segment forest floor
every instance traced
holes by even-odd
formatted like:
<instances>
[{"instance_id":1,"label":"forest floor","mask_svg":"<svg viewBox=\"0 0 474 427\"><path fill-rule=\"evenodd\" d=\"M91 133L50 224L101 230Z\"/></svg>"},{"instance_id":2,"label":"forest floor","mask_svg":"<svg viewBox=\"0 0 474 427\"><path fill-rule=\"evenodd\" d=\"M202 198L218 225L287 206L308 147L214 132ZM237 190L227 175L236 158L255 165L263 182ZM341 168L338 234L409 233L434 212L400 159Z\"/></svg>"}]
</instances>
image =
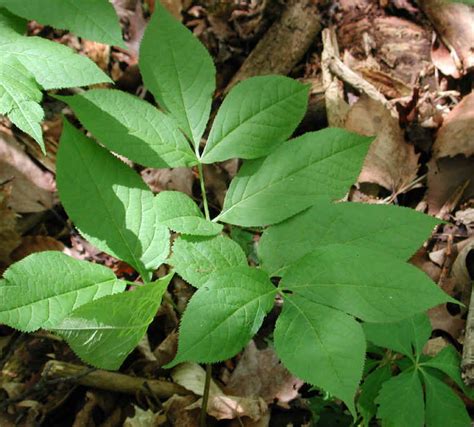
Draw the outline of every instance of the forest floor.
<instances>
[{"instance_id":1,"label":"forest floor","mask_svg":"<svg viewBox=\"0 0 474 427\"><path fill-rule=\"evenodd\" d=\"M424 352L434 354L449 343L462 350L474 268L474 96L472 92L474 61L474 10L462 4L449 4L434 0L420 1L421 7L411 0L339 0L326 2L313 0L233 0L162 0L163 4L201 40L213 56L218 71L216 108L230 87L244 78L264 74L285 74L311 85L309 108L296 134L333 125L367 135L377 135L357 182L347 196L350 201L407 206L446 221L410 260L448 293L463 302L465 306L441 305L428 312L434 332ZM49 426L100 427L197 426L203 378L201 370L181 374L193 377L196 384L186 386L197 393L183 394L181 387L165 387L183 381L162 368L176 354L178 318L194 290L176 277L143 343L128 357L118 376L86 369L62 340L42 332L26 335L0 325L0 426ZM38 251L54 250L111 267L118 277L133 281L136 274L129 266L95 249L76 232L59 203L55 183L55 157L62 126L62 115L74 117L62 103L46 95L44 102L46 117L43 127L48 156L43 158L35 142L4 119L0 119L0 274L12 263ZM351 425L343 406L328 400L283 369L271 347L265 347L265 325L274 322L270 315L257 337L236 357L213 367L214 392L226 397L228 405L210 399L210 425L237 426L317 426ZM31 23L28 31L70 46L95 61L115 81L115 87L151 100L142 84L137 65L138 47L155 0L112 0L122 23L127 50L80 39L71 34ZM179 190L199 200L199 184L195 170L186 169L156 169L135 167L153 191ZM228 183L238 170L239 161L233 160L205 167L211 209L222 206ZM253 257L259 235L241 235ZM465 399L468 408L474 411L474 402ZM133 381L137 376L148 381Z\"/></svg>"}]
</instances>

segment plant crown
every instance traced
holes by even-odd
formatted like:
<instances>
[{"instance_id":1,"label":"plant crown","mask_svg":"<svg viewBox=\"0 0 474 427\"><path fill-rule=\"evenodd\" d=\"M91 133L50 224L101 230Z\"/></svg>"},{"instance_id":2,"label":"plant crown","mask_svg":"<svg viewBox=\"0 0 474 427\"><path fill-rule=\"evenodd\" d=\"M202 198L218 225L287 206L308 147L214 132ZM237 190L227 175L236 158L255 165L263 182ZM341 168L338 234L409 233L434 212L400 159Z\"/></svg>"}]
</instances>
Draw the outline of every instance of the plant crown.
<instances>
[{"instance_id":1,"label":"plant crown","mask_svg":"<svg viewBox=\"0 0 474 427\"><path fill-rule=\"evenodd\" d=\"M202 154L200 144L208 123L215 86L215 70L212 59L200 42L159 4L147 28L140 48L139 63L144 82L160 108L131 95L114 89L94 89L72 96L60 96L97 141L87 137L65 120L57 160L57 184L62 205L79 231L97 248L133 266L146 284L125 293L127 283L116 278L111 270L55 252L36 253L12 265L0 280L0 322L29 333L42 328L62 336L84 362L103 369L117 369L146 333L174 271L196 289L181 319L178 353L168 368L187 361L211 363L234 357L258 331L279 294L283 306L273 333L276 353L291 373L343 400L353 415L369 423L379 403L378 416L391 425L453 425L443 407L456 412L457 425L469 425L462 402L440 378L446 373L462 388L455 351L450 347L428 360L420 352L431 331L423 311L450 300L425 274L406 262L439 222L413 210L391 206L338 203L357 178L372 139L332 127L288 140L305 114L309 87L290 78L274 75L253 77L236 85L225 98L214 119ZM0 8L0 111L41 144L41 89L61 88L110 81L92 62L51 41L20 35L21 21ZM20 1L0 0L0 4L19 16L82 32L84 36L120 45L105 0L77 11L77 21L68 16L73 0L54 17L44 14L44 4L55 0L31 0L27 10ZM142 165L155 168L198 167L203 188L204 215L194 200L181 192L165 191L155 196L134 170L116 157L111 151ZM211 221L205 197L202 165L238 157L244 162L229 186L221 213ZM364 370L367 341L405 355L409 362L398 376L392 377L388 362L366 363L366 376L356 403L355 398ZM250 267L242 246L222 232L224 223L232 225L232 235L246 236L244 227L256 227L264 231L258 246L258 267ZM173 271L162 279L152 280L152 272L165 262ZM96 26L84 25L90 13L106 17ZM23 56L26 49L35 51L35 56ZM170 248L171 232L177 233Z\"/></svg>"}]
</instances>

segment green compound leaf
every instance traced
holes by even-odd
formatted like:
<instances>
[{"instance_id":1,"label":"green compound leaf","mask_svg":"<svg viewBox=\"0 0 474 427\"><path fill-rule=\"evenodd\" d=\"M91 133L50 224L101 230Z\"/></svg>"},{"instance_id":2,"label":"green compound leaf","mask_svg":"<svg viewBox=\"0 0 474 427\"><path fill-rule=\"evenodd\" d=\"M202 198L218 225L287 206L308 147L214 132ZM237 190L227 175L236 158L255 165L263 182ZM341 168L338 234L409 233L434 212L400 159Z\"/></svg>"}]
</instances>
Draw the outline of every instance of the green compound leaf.
<instances>
[{"instance_id":1,"label":"green compound leaf","mask_svg":"<svg viewBox=\"0 0 474 427\"><path fill-rule=\"evenodd\" d=\"M422 367L426 367L436 369L442 372L450 377L461 389L466 388L461 378L461 371L460 367L461 363L461 359L458 353L454 347L450 345L445 347L431 359L421 364Z\"/></svg>"},{"instance_id":2,"label":"green compound leaf","mask_svg":"<svg viewBox=\"0 0 474 427\"><path fill-rule=\"evenodd\" d=\"M295 375L313 385L320 387L344 401L355 416L354 398L362 373L365 354L365 338L360 324L351 317L339 311L313 302L297 295L285 295L283 310L277 321L274 335L276 351L284 365Z\"/></svg>"},{"instance_id":3,"label":"green compound leaf","mask_svg":"<svg viewBox=\"0 0 474 427\"><path fill-rule=\"evenodd\" d=\"M424 402L422 385L417 371L406 371L384 383L375 403L380 404L376 417L382 419L382 426L399 427L423 427L424 423Z\"/></svg>"},{"instance_id":4,"label":"green compound leaf","mask_svg":"<svg viewBox=\"0 0 474 427\"><path fill-rule=\"evenodd\" d=\"M89 364L102 369L115 370L119 368L125 359L133 350L142 338L160 306L162 297L172 277L172 273L164 278L148 285L141 286L133 291L105 297L82 306L73 312L60 323L49 329L64 338L76 354L84 361Z\"/></svg>"},{"instance_id":5,"label":"green compound leaf","mask_svg":"<svg viewBox=\"0 0 474 427\"><path fill-rule=\"evenodd\" d=\"M190 197L183 193L175 191L164 191L155 196L155 204L159 222L178 233L200 236L210 236L218 234L222 231L222 225L214 223L205 219L201 211L194 201Z\"/></svg>"},{"instance_id":6,"label":"green compound leaf","mask_svg":"<svg viewBox=\"0 0 474 427\"><path fill-rule=\"evenodd\" d=\"M77 130L65 120L64 127L57 158L57 183L62 203L72 221L86 238L98 248L132 265L146 279L148 271L154 269L169 256L169 230L163 225L159 224L154 205L154 196L138 174L113 155Z\"/></svg>"},{"instance_id":7,"label":"green compound leaf","mask_svg":"<svg viewBox=\"0 0 474 427\"><path fill-rule=\"evenodd\" d=\"M213 363L231 358L243 348L259 329L266 314L272 309L276 290L265 272L250 267L235 267L222 271L218 271L211 275L206 283L193 295L181 320L179 336L178 353L175 359L166 367L171 367L186 361L191 361L201 363Z\"/></svg>"},{"instance_id":8,"label":"green compound leaf","mask_svg":"<svg viewBox=\"0 0 474 427\"><path fill-rule=\"evenodd\" d=\"M377 407L375 403L375 400L383 384L384 383L391 378L391 370L389 365L387 364L376 369L366 376L363 384L360 388L361 391L357 401L357 408L363 419L363 426L368 427L371 420L375 415L377 411Z\"/></svg>"},{"instance_id":9,"label":"green compound leaf","mask_svg":"<svg viewBox=\"0 0 474 427\"><path fill-rule=\"evenodd\" d=\"M211 163L225 160L235 157L250 159L258 158L268 154L290 136L304 116L307 105L309 87L289 78L282 76L260 76L247 79L240 83L232 89L225 99L216 116L203 154L202 163Z\"/></svg>"},{"instance_id":10,"label":"green compound leaf","mask_svg":"<svg viewBox=\"0 0 474 427\"><path fill-rule=\"evenodd\" d=\"M434 376L423 370L423 381L425 386L426 404L425 425L428 427L469 427L473 424L463 402L449 386Z\"/></svg>"},{"instance_id":11,"label":"green compound leaf","mask_svg":"<svg viewBox=\"0 0 474 427\"><path fill-rule=\"evenodd\" d=\"M109 149L143 165L156 168L177 167L189 167L196 164L197 160L188 142L173 119L166 115L150 104L136 97L121 91L109 89L93 89L82 94L69 97L56 97L68 104L73 110L83 125L104 145Z\"/></svg>"},{"instance_id":12,"label":"green compound leaf","mask_svg":"<svg viewBox=\"0 0 474 427\"><path fill-rule=\"evenodd\" d=\"M323 200L341 198L357 178L370 143L372 139L335 128L329 128L316 132L310 132L284 143L267 157L263 159L247 161L232 181L226 196L222 213L216 219L232 224L246 226L261 226L277 223Z\"/></svg>"},{"instance_id":13,"label":"green compound leaf","mask_svg":"<svg viewBox=\"0 0 474 427\"><path fill-rule=\"evenodd\" d=\"M78 307L104 296L121 292L125 289L125 282L117 279L111 270L105 267L87 262L74 259L60 252L51 251L33 254L12 265L4 272L4 280L0 280L0 298L2 302L0 309L0 322L25 332L31 332L41 328L47 328L53 326L62 320Z\"/></svg>"},{"instance_id":14,"label":"green compound leaf","mask_svg":"<svg viewBox=\"0 0 474 427\"><path fill-rule=\"evenodd\" d=\"M400 320L447 301L456 302L436 286L424 273L413 266L382 253L365 248L348 245L330 245L316 250L302 258L287 269L280 283L281 289L287 289L309 300L344 311L368 322L383 322Z\"/></svg>"},{"instance_id":15,"label":"green compound leaf","mask_svg":"<svg viewBox=\"0 0 474 427\"><path fill-rule=\"evenodd\" d=\"M2 60L0 67L0 113L8 116L14 124L34 138L44 152L44 146L40 124L43 117L43 111L39 104L42 98L40 89L52 89L74 87L112 81L89 59L75 53L65 46L37 37L26 37L16 32L18 28L17 21L11 19L11 15L0 8L0 56Z\"/></svg>"},{"instance_id":16,"label":"green compound leaf","mask_svg":"<svg viewBox=\"0 0 474 427\"><path fill-rule=\"evenodd\" d=\"M155 11L146 30L141 44L139 65L145 85L155 97L159 104L170 112L186 135L193 141L194 145L198 147L209 117L213 93L215 89L215 68L211 57L203 45L194 37L192 33L165 10L158 2Z\"/></svg>"},{"instance_id":17,"label":"green compound leaf","mask_svg":"<svg viewBox=\"0 0 474 427\"><path fill-rule=\"evenodd\" d=\"M181 236L174 243L169 263L181 277L189 283L198 288L205 284L213 272L227 269L231 267L243 266L247 266L247 261L246 256L241 247L234 241L224 236L218 236L210 238Z\"/></svg>"},{"instance_id":18,"label":"green compound leaf","mask_svg":"<svg viewBox=\"0 0 474 427\"><path fill-rule=\"evenodd\" d=\"M361 246L392 255L397 258L407 260L422 244L430 234L433 229L440 221L427 215L417 212L412 209L387 205L369 205L357 203L329 203L321 202L294 217L290 218L284 222L268 228L263 234L258 247L259 257L262 261L262 267L273 275L281 275L288 266L317 247L338 243L349 243L355 246Z\"/></svg>"},{"instance_id":19,"label":"green compound leaf","mask_svg":"<svg viewBox=\"0 0 474 427\"><path fill-rule=\"evenodd\" d=\"M380 347L384 347L408 356L411 359L413 359L413 355L420 356L424 346L430 337L432 328L428 317L424 312L395 323L364 323L363 327L367 340Z\"/></svg>"},{"instance_id":20,"label":"green compound leaf","mask_svg":"<svg viewBox=\"0 0 474 427\"><path fill-rule=\"evenodd\" d=\"M38 21L41 25L49 25L59 29L67 29L77 34L78 36L97 41L102 43L125 47L122 37L118 18L111 3L107 0L81 0L81 3L74 0L30 0L26 1L10 0L0 0L0 7L5 7L13 13L26 19Z\"/></svg>"}]
</instances>

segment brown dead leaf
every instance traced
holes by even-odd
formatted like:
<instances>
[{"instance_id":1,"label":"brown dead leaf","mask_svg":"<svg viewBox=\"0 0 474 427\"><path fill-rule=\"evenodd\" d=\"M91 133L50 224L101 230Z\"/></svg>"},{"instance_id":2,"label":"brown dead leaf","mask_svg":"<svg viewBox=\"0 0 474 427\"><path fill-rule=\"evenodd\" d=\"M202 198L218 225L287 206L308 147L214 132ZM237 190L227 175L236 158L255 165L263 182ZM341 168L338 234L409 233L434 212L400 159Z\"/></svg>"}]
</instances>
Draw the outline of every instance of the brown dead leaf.
<instances>
[{"instance_id":1,"label":"brown dead leaf","mask_svg":"<svg viewBox=\"0 0 474 427\"><path fill-rule=\"evenodd\" d=\"M447 76L451 76L454 78L460 78L461 74L452 55L444 43L440 39L439 37L434 37L431 49L431 57L432 61L436 68L440 70L443 74Z\"/></svg>"},{"instance_id":2,"label":"brown dead leaf","mask_svg":"<svg viewBox=\"0 0 474 427\"><path fill-rule=\"evenodd\" d=\"M412 257L409 262L414 265L427 274L436 284L439 280L441 275L441 267L442 263L438 265L431 257L432 253L428 254L425 248L420 248ZM443 261L444 263L444 256Z\"/></svg>"},{"instance_id":3,"label":"brown dead leaf","mask_svg":"<svg viewBox=\"0 0 474 427\"><path fill-rule=\"evenodd\" d=\"M467 209L458 210L455 215L455 219L466 226L468 229L472 228L474 233L474 208L465 208Z\"/></svg>"},{"instance_id":4,"label":"brown dead leaf","mask_svg":"<svg viewBox=\"0 0 474 427\"><path fill-rule=\"evenodd\" d=\"M60 251L69 254L69 250L65 247L63 243L51 237L38 235L39 236L26 236L22 238L20 243L11 254L12 261L16 262L26 257L31 254L39 252L48 251Z\"/></svg>"},{"instance_id":5,"label":"brown dead leaf","mask_svg":"<svg viewBox=\"0 0 474 427\"><path fill-rule=\"evenodd\" d=\"M461 74L465 74L474 67L474 52L473 48L474 44L474 9L465 4L454 2L450 2L443 0L421 0L420 5L432 23L438 34L450 52L454 63Z\"/></svg>"},{"instance_id":6,"label":"brown dead leaf","mask_svg":"<svg viewBox=\"0 0 474 427\"><path fill-rule=\"evenodd\" d=\"M0 187L0 262L0 272L10 264L12 251L21 243L21 237L16 228L17 215L8 207L8 189Z\"/></svg>"},{"instance_id":7,"label":"brown dead leaf","mask_svg":"<svg viewBox=\"0 0 474 427\"><path fill-rule=\"evenodd\" d=\"M433 148L433 153L436 158L440 158L448 156L453 157L457 155L462 154L467 157L474 156L474 91L468 95L464 97L462 101L454 107L444 120L443 124L439 130Z\"/></svg>"},{"instance_id":8,"label":"brown dead leaf","mask_svg":"<svg viewBox=\"0 0 474 427\"><path fill-rule=\"evenodd\" d=\"M260 398L251 398L227 395L219 388L215 382L211 380L207 413L218 420L227 419L232 419L244 417L257 421L267 412L267 404ZM206 374L203 368L197 364L193 363L184 363L176 367L172 372L172 377L175 383L183 386L197 395L202 396L204 388L205 378ZM201 399L186 408L188 410L196 409L201 407L202 399Z\"/></svg>"},{"instance_id":9,"label":"brown dead leaf","mask_svg":"<svg viewBox=\"0 0 474 427\"><path fill-rule=\"evenodd\" d=\"M471 276L469 271L468 260L469 253L474 250L474 236L462 242L461 248L453 264L452 269L452 275L456 283L457 290L462 292L465 297L470 296L473 279ZM467 297L467 301L461 301L464 303L469 302Z\"/></svg>"},{"instance_id":10,"label":"brown dead leaf","mask_svg":"<svg viewBox=\"0 0 474 427\"><path fill-rule=\"evenodd\" d=\"M461 336L465 326L466 321L462 319L460 315L452 315L447 309L445 304L443 304L428 310L428 314L433 330L438 330L443 331L449 334L453 339L457 340Z\"/></svg>"},{"instance_id":11,"label":"brown dead leaf","mask_svg":"<svg viewBox=\"0 0 474 427\"><path fill-rule=\"evenodd\" d=\"M172 426L187 427L199 427L199 409L191 410L186 409L196 401L196 397L191 395L183 396L174 395L163 404L168 420Z\"/></svg>"},{"instance_id":12,"label":"brown dead leaf","mask_svg":"<svg viewBox=\"0 0 474 427\"><path fill-rule=\"evenodd\" d=\"M258 421L254 421L246 417L239 419L231 420L228 427L270 427L271 416L271 412L267 411Z\"/></svg>"},{"instance_id":13,"label":"brown dead leaf","mask_svg":"<svg viewBox=\"0 0 474 427\"><path fill-rule=\"evenodd\" d=\"M443 348L449 345L449 343L445 338L441 337L437 337L429 340L426 344L423 349L423 354L433 357L439 353Z\"/></svg>"},{"instance_id":14,"label":"brown dead leaf","mask_svg":"<svg viewBox=\"0 0 474 427\"><path fill-rule=\"evenodd\" d=\"M305 383L293 376L280 362L273 348L258 350L253 340L251 341L244 350L243 354L231 376L229 381L225 388L226 393L239 396L260 396L266 403L271 403L276 400L282 403L287 403L294 399L298 396L298 389Z\"/></svg>"},{"instance_id":15,"label":"brown dead leaf","mask_svg":"<svg viewBox=\"0 0 474 427\"><path fill-rule=\"evenodd\" d=\"M463 192L456 199L456 205L460 201L469 199L470 197L474 197L474 157L467 158L463 155L459 155L454 157L444 157L440 159L432 158L428 164L428 169L427 184L428 188L426 198L428 205L428 213L432 215L440 216L439 214L444 205L449 202L453 195L461 191ZM449 214L455 206L451 204L450 208L443 209L444 214L440 217L445 217L445 214Z\"/></svg>"},{"instance_id":16,"label":"brown dead leaf","mask_svg":"<svg viewBox=\"0 0 474 427\"><path fill-rule=\"evenodd\" d=\"M53 206L54 202L55 183L53 177L50 173L41 170L28 156L23 150L21 145L11 136L5 133L0 133L0 183L11 182L12 188L12 192L8 202L9 206L16 212L22 213L41 212L49 209Z\"/></svg>"},{"instance_id":17,"label":"brown dead leaf","mask_svg":"<svg viewBox=\"0 0 474 427\"><path fill-rule=\"evenodd\" d=\"M174 17L180 21L182 21L182 1L180 0L159 0L160 2Z\"/></svg>"},{"instance_id":18,"label":"brown dead leaf","mask_svg":"<svg viewBox=\"0 0 474 427\"><path fill-rule=\"evenodd\" d=\"M192 197L192 189L194 180L194 176L192 170L188 168L160 169L146 168L141 172L141 176L153 192L157 193L166 190L173 190L183 192Z\"/></svg>"},{"instance_id":19,"label":"brown dead leaf","mask_svg":"<svg viewBox=\"0 0 474 427\"><path fill-rule=\"evenodd\" d=\"M166 422L166 418L163 414L159 413L155 413L150 409L144 410L139 407L134 405L135 414L131 417L127 417L124 423L123 422L123 427L157 427L162 425Z\"/></svg>"},{"instance_id":20,"label":"brown dead leaf","mask_svg":"<svg viewBox=\"0 0 474 427\"><path fill-rule=\"evenodd\" d=\"M100 67L104 71L108 71L109 67L111 47L109 45L100 43L93 41L84 39L82 42L82 52Z\"/></svg>"},{"instance_id":21,"label":"brown dead leaf","mask_svg":"<svg viewBox=\"0 0 474 427\"><path fill-rule=\"evenodd\" d=\"M360 175L357 181L375 183L397 194L417 178L419 154L416 154L413 146L406 143L403 136L403 132L400 128L398 122L383 105L364 95L351 107L345 122L345 129L369 136L377 135L370 148Z\"/></svg>"},{"instance_id":22,"label":"brown dead leaf","mask_svg":"<svg viewBox=\"0 0 474 427\"><path fill-rule=\"evenodd\" d=\"M176 331L171 332L173 333L168 334L166 338L155 348L153 352L157 360L157 365L162 366L172 361L175 356L177 352L178 344L178 335Z\"/></svg>"}]
</instances>

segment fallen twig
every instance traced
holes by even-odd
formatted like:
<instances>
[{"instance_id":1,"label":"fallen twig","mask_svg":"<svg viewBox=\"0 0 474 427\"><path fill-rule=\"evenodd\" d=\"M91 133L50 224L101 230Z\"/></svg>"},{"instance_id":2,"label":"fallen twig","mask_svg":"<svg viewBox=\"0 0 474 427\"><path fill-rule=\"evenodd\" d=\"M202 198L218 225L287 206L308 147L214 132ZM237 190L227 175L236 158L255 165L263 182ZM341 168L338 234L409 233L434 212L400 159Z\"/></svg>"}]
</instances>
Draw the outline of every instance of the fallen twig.
<instances>
[{"instance_id":1,"label":"fallen twig","mask_svg":"<svg viewBox=\"0 0 474 427\"><path fill-rule=\"evenodd\" d=\"M48 361L42 373L50 378L72 378L75 383L85 386L116 392L128 394L134 394L143 389L146 383L148 389L159 398L169 398L175 394L182 395L190 394L190 392L183 387L173 383L165 381L135 377L119 373L104 371L106 370L95 370L91 371L86 367L59 361ZM85 371L86 375L79 375Z\"/></svg>"}]
</instances>

